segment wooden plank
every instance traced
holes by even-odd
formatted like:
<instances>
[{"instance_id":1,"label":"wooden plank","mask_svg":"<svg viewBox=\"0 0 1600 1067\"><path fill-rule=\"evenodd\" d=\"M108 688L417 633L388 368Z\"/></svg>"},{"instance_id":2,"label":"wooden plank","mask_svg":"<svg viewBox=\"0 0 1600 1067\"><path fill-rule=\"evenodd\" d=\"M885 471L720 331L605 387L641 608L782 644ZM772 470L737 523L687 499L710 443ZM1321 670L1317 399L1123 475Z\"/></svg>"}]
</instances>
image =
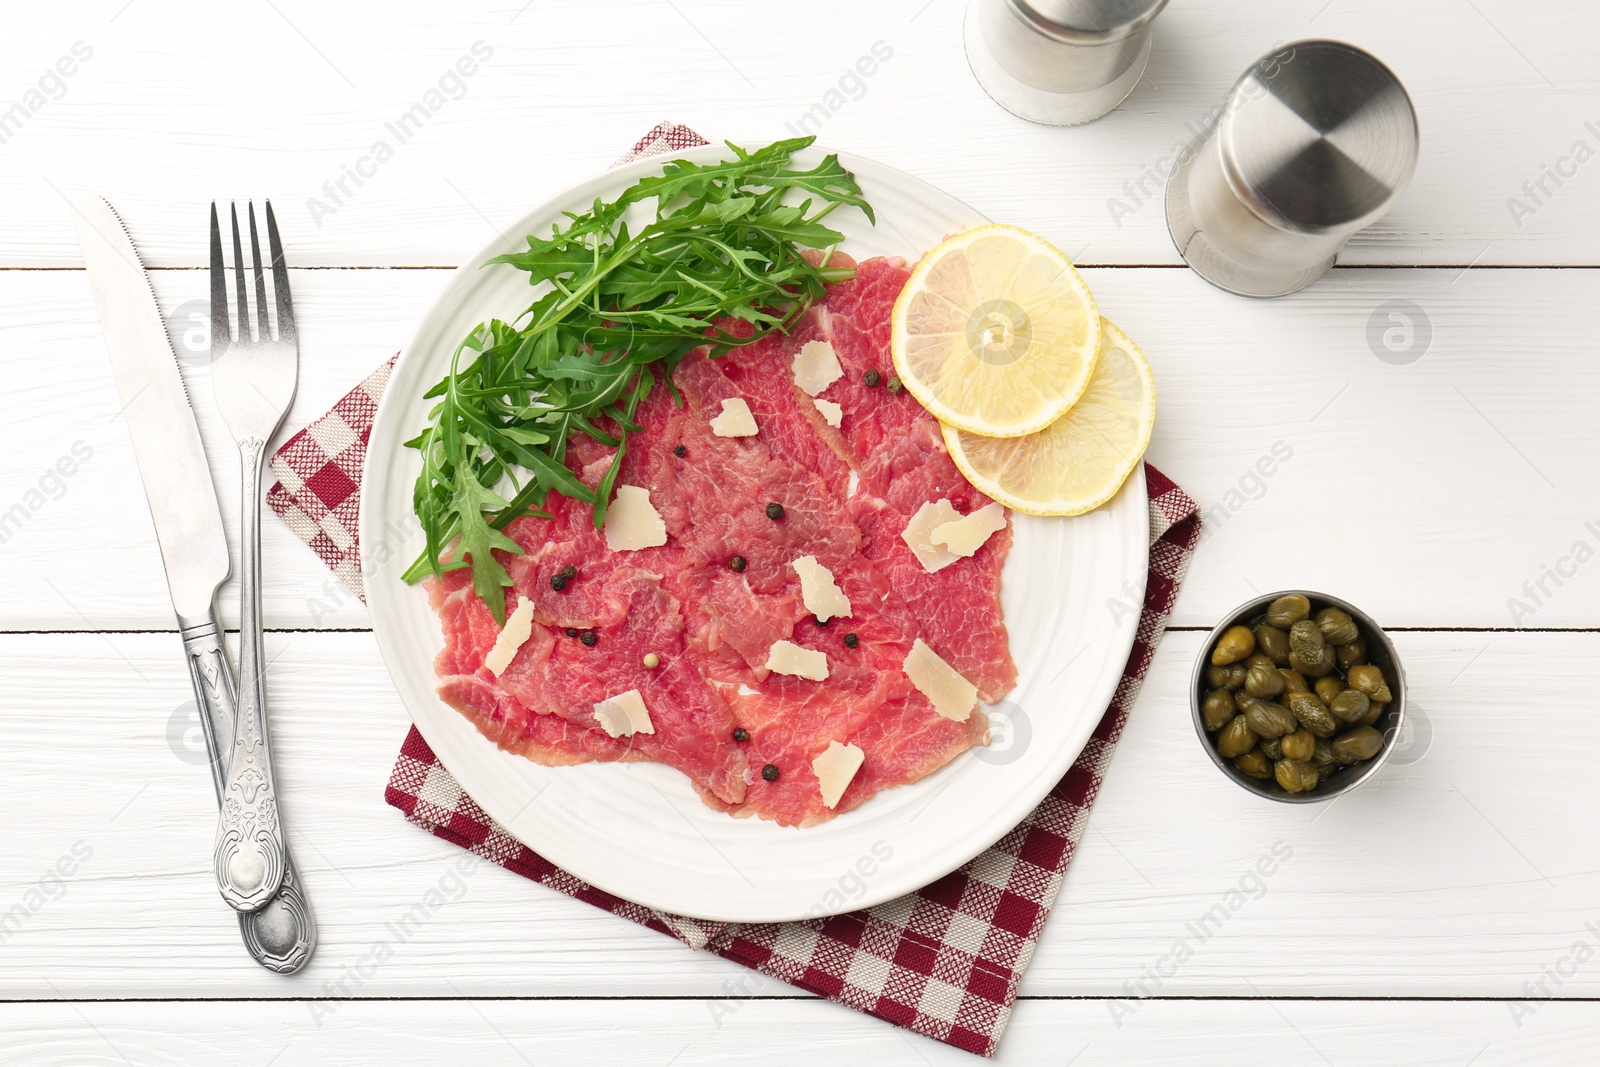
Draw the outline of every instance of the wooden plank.
<instances>
[{"instance_id":1,"label":"wooden plank","mask_svg":"<svg viewBox=\"0 0 1600 1067\"><path fill-rule=\"evenodd\" d=\"M1207 509L1208 534L1174 617L1179 625L1208 625L1257 590L1291 587L1319 588L1359 603L1390 626L1594 626L1600 568L1586 565L1600 547L1600 472L1586 459L1600 447L1600 427L1591 416L1600 370L1588 357L1594 272L1578 270L1346 270L1310 292L1275 303L1229 298L1180 270L1089 270L1103 310L1142 344L1157 370L1160 415L1149 456ZM7 336L8 416L0 426L0 516L37 505L0 529L0 579L13 594L0 603L0 629L169 628L172 624L156 548L84 276L78 271L0 271L0 327ZM405 343L414 321L443 283L443 271L311 270L293 274L305 334L301 387L287 425L298 429ZM270 515L265 524L266 612L274 627L363 627L368 616L287 529ZM236 530L236 453L214 413L206 366L186 366L230 529ZM203 271L158 271L155 288L175 319L204 295ZM79 441L93 456L62 486L45 473ZM1405 319L1417 319L1413 351L1389 352L1382 337L1403 345Z\"/></svg>"},{"instance_id":2,"label":"wooden plank","mask_svg":"<svg viewBox=\"0 0 1600 1067\"><path fill-rule=\"evenodd\" d=\"M401 1067L468 1062L486 1067L519 1067L532 1063L592 1064L613 1063L734 1064L777 1053L785 1064L873 1063L893 1067L977 1064L972 1055L824 1001L495 1001L454 1000L411 1002L98 1003L0 1006L1 1044L13 1063L68 1062L163 1064L218 1062L265 1065L276 1055L293 1064L383 1063ZM1398 1067L1585 1062L1600 1014L1593 1003L1375 1002L1149 1001L1119 1019L1115 1001L1022 1001L994 1062L1001 1064L1143 1064L1175 1061L1200 1067L1232 1067L1242 1049L1269 1049L1273 1062L1292 1067L1345 1063Z\"/></svg>"},{"instance_id":3,"label":"wooden plank","mask_svg":"<svg viewBox=\"0 0 1600 1067\"><path fill-rule=\"evenodd\" d=\"M1600 633L1400 633L1396 639L1431 740L1410 750L1360 790L1326 806L1288 807L1258 799L1223 778L1198 750L1183 689L1204 635L1178 631L1163 642L1023 989L1027 995L1528 996L1541 981L1552 995L1600 997L1600 969L1562 963L1579 941L1600 946L1600 848L1585 819L1600 801L1600 782L1582 771L1600 752L1600 730L1587 699ZM6 745L0 747L0 835L8 844L0 879L0 917L25 909L0 951L0 997L320 996L343 980L366 996L722 996L746 972L489 866L458 867L465 854L407 824L380 798L407 723L367 634L269 634L274 738L292 837L324 935L312 968L288 982L249 963L207 873L214 822L205 768L195 762L182 705L191 699L173 634L0 636ZM45 875L81 841L91 853L59 887ZM1547 721L1536 730L1519 726L1533 708Z\"/></svg>"},{"instance_id":4,"label":"wooden plank","mask_svg":"<svg viewBox=\"0 0 1600 1067\"><path fill-rule=\"evenodd\" d=\"M759 142L810 129L830 145L870 154L944 187L997 218L1033 227L1088 263L1177 263L1159 199L1174 149L1206 122L1238 76L1276 43L1326 35L1372 47L1407 84L1419 110L1424 149L1413 186L1395 210L1349 247L1349 263L1600 263L1600 200L1574 146L1600 147L1594 101L1600 78L1588 56L1600 13L1582 4L1556 18L1525 19L1511 0L1316 3L1175 6L1161 16L1147 79L1115 114L1070 131L1028 125L994 106L967 72L957 0L905 0L870 7L833 0L808 6L806 18L773 20L763 8L725 0L662 4L554 0L467 15L419 0L385 4L383 17L296 0L223 16L200 0L137 7L108 20L103 6L78 0L12 26L7 55L14 100L79 40L93 55L5 141L8 164L0 184L9 219L0 264L66 266L79 259L59 190L97 189L122 208L151 263L194 266L204 262L203 205L214 197L274 195L296 263L307 265L452 265L537 201L603 167L663 116L690 124L710 137ZM492 55L463 81L452 70L477 42ZM424 121L395 125L419 103ZM863 58L876 69L865 79L854 72ZM1544 167L1569 174L1555 186Z\"/></svg>"}]
</instances>

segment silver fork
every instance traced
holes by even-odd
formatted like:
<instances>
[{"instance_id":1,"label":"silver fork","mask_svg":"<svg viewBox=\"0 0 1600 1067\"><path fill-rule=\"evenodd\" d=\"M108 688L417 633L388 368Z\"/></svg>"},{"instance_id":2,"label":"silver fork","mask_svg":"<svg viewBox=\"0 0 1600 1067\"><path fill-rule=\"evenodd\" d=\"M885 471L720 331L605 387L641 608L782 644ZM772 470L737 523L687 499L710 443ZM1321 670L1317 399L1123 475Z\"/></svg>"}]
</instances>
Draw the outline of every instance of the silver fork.
<instances>
[{"instance_id":1,"label":"silver fork","mask_svg":"<svg viewBox=\"0 0 1600 1067\"><path fill-rule=\"evenodd\" d=\"M274 340L269 325L264 274L253 203L249 204L249 229L252 254L257 331L252 339L237 211L230 205L233 259L237 299L238 337L231 344L223 249L215 202L210 213L210 268L213 353L224 350L211 369L215 399L241 454L243 519L240 578L240 641L238 707L232 750L229 757L213 863L221 895L236 911L255 912L268 905L282 885L289 855L277 803L267 731L262 632L260 543L261 479L266 446L281 423L294 396L297 380L298 346L283 250L271 205L266 203L266 216L279 335Z\"/></svg>"}]
</instances>

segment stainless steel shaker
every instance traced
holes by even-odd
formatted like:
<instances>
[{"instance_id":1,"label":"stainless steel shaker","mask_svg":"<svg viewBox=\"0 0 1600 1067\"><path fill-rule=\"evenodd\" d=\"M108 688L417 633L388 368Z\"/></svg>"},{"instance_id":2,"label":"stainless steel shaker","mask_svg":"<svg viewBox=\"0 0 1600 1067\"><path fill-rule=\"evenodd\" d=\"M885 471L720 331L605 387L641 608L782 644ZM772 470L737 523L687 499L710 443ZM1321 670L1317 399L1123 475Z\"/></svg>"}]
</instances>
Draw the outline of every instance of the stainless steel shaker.
<instances>
[{"instance_id":1,"label":"stainless steel shaker","mask_svg":"<svg viewBox=\"0 0 1600 1067\"><path fill-rule=\"evenodd\" d=\"M1189 143L1166 188L1168 228L1181 255L1198 274L1222 289L1248 296L1273 297L1298 291L1327 273L1347 239L1386 213L1409 182L1417 161L1419 141L1414 106L1399 81L1383 63L1361 49L1334 40L1309 40L1286 45L1265 56L1237 82L1210 127Z\"/></svg>"},{"instance_id":2,"label":"stainless steel shaker","mask_svg":"<svg viewBox=\"0 0 1600 1067\"><path fill-rule=\"evenodd\" d=\"M1144 72L1150 51L1152 22L1168 0L971 0L966 16L965 43L969 63L978 82L998 104L1022 118L1048 125L1077 125L1107 114L1130 94Z\"/></svg>"}]
</instances>

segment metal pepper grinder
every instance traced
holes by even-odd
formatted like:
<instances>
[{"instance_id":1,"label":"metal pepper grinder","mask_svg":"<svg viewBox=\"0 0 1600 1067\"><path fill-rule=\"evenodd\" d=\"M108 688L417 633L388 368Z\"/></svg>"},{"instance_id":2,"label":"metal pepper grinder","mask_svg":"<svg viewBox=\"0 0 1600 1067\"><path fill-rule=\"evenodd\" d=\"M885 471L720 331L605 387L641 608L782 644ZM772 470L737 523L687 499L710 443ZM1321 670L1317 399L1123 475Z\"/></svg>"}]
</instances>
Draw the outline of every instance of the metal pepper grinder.
<instances>
[{"instance_id":1,"label":"metal pepper grinder","mask_svg":"<svg viewBox=\"0 0 1600 1067\"><path fill-rule=\"evenodd\" d=\"M1073 125L1088 122L1109 112L1131 93L1145 70L1151 46L1153 22L1168 0L972 0L966 14L965 43L969 64L979 84L1001 106L1026 120L1049 125Z\"/></svg>"},{"instance_id":2,"label":"metal pepper grinder","mask_svg":"<svg viewBox=\"0 0 1600 1067\"><path fill-rule=\"evenodd\" d=\"M1247 296L1274 297L1298 291L1327 273L1347 239L1386 213L1409 183L1418 159L1419 137L1414 107L1399 80L1383 63L1359 48L1333 40L1307 40L1283 46L1261 59L1235 85L1211 125L1187 146L1166 188L1168 228L1181 255L1196 272L1219 288Z\"/></svg>"}]
</instances>

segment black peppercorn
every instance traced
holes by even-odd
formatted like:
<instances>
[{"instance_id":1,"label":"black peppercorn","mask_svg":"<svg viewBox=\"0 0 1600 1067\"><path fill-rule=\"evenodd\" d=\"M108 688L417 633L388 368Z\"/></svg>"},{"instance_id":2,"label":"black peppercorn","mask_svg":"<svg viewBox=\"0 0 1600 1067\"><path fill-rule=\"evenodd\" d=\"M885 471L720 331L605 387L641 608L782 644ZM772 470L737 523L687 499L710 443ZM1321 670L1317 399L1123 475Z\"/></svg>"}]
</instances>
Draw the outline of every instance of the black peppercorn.
<instances>
[{"instance_id":1,"label":"black peppercorn","mask_svg":"<svg viewBox=\"0 0 1600 1067\"><path fill-rule=\"evenodd\" d=\"M866 387L873 388L877 387L881 381L881 375L879 371L875 369L868 369L863 376L863 383Z\"/></svg>"},{"instance_id":2,"label":"black peppercorn","mask_svg":"<svg viewBox=\"0 0 1600 1067\"><path fill-rule=\"evenodd\" d=\"M566 565L561 569L560 576L570 581L577 577L577 568L572 565Z\"/></svg>"},{"instance_id":3,"label":"black peppercorn","mask_svg":"<svg viewBox=\"0 0 1600 1067\"><path fill-rule=\"evenodd\" d=\"M673 454L677 457L682 458L686 456L687 450L683 444L677 444L673 450Z\"/></svg>"},{"instance_id":4,"label":"black peppercorn","mask_svg":"<svg viewBox=\"0 0 1600 1067\"><path fill-rule=\"evenodd\" d=\"M550 580L550 584L552 589L558 592L562 591L567 584L568 578L563 574L559 573L552 576Z\"/></svg>"},{"instance_id":5,"label":"black peppercorn","mask_svg":"<svg viewBox=\"0 0 1600 1067\"><path fill-rule=\"evenodd\" d=\"M739 727L734 730L732 735L735 742L742 743L747 742L750 736L749 731L742 727Z\"/></svg>"},{"instance_id":6,"label":"black peppercorn","mask_svg":"<svg viewBox=\"0 0 1600 1067\"><path fill-rule=\"evenodd\" d=\"M886 387L890 393L898 395L904 392L904 384L898 376L892 375L887 380Z\"/></svg>"},{"instance_id":7,"label":"black peppercorn","mask_svg":"<svg viewBox=\"0 0 1600 1067\"><path fill-rule=\"evenodd\" d=\"M584 631L580 637L581 642L587 647L592 647L598 642L598 636L592 631Z\"/></svg>"},{"instance_id":8,"label":"black peppercorn","mask_svg":"<svg viewBox=\"0 0 1600 1067\"><path fill-rule=\"evenodd\" d=\"M761 773L763 780L770 782L774 782L778 780L780 773L777 766L769 763L764 766Z\"/></svg>"},{"instance_id":9,"label":"black peppercorn","mask_svg":"<svg viewBox=\"0 0 1600 1067\"><path fill-rule=\"evenodd\" d=\"M774 520L779 520L783 518L785 511L784 507L780 503L773 502L766 505L765 512L768 518Z\"/></svg>"},{"instance_id":10,"label":"black peppercorn","mask_svg":"<svg viewBox=\"0 0 1600 1067\"><path fill-rule=\"evenodd\" d=\"M858 635L853 632L845 634L844 643L848 648L856 648L859 643Z\"/></svg>"},{"instance_id":11,"label":"black peppercorn","mask_svg":"<svg viewBox=\"0 0 1600 1067\"><path fill-rule=\"evenodd\" d=\"M577 637L579 632L576 628L570 627L565 628L565 635L570 638Z\"/></svg>"},{"instance_id":12,"label":"black peppercorn","mask_svg":"<svg viewBox=\"0 0 1600 1067\"><path fill-rule=\"evenodd\" d=\"M747 561L743 556L735 555L729 560L728 565L730 569L736 572L741 572L745 570L747 566Z\"/></svg>"}]
</instances>

